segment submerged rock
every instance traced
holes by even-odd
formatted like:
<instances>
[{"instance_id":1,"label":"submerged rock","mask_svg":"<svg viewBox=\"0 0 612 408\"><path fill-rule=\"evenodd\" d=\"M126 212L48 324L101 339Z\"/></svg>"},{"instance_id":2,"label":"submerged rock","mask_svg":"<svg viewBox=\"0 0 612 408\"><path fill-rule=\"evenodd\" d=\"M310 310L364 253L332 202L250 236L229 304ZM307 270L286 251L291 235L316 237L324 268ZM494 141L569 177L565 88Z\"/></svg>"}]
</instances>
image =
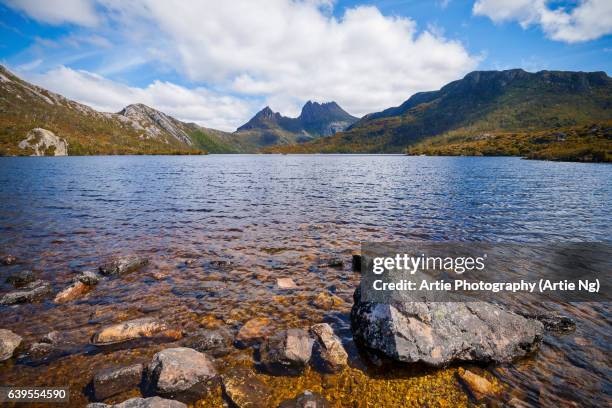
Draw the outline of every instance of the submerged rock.
<instances>
[{"instance_id":1,"label":"submerged rock","mask_svg":"<svg viewBox=\"0 0 612 408\"><path fill-rule=\"evenodd\" d=\"M76 299L82 296L88 292L92 288L80 281L78 281L73 283L58 293L54 299L54 303L65 303Z\"/></svg>"},{"instance_id":2,"label":"submerged rock","mask_svg":"<svg viewBox=\"0 0 612 408\"><path fill-rule=\"evenodd\" d=\"M117 404L92 403L87 405L87 408L187 408L187 405L181 402L173 400L165 399L158 397L142 398L138 397L129 399L121 403Z\"/></svg>"},{"instance_id":3,"label":"submerged rock","mask_svg":"<svg viewBox=\"0 0 612 408\"><path fill-rule=\"evenodd\" d=\"M30 303L39 300L50 293L52 289L50 283L42 280L36 280L29 283L23 287L16 291L10 292L4 295L0 300L0 304L5 305L10 305L24 303Z\"/></svg>"},{"instance_id":4,"label":"submerged rock","mask_svg":"<svg viewBox=\"0 0 612 408\"><path fill-rule=\"evenodd\" d=\"M328 372L336 372L340 371L347 366L348 356L339 338L335 335L331 326L326 323L312 325L310 331L315 339L313 350L313 361L318 368Z\"/></svg>"},{"instance_id":5,"label":"submerged rock","mask_svg":"<svg viewBox=\"0 0 612 408\"><path fill-rule=\"evenodd\" d=\"M277 278L276 283L277 287L280 289L297 289L298 287L294 281L290 278Z\"/></svg>"},{"instance_id":6,"label":"submerged rock","mask_svg":"<svg viewBox=\"0 0 612 408\"><path fill-rule=\"evenodd\" d=\"M344 266L344 260L341 258L337 257L333 257L323 261L318 265L320 266L327 267L340 268Z\"/></svg>"},{"instance_id":7,"label":"submerged rock","mask_svg":"<svg viewBox=\"0 0 612 408\"><path fill-rule=\"evenodd\" d=\"M30 347L28 353L31 358L37 359L50 354L59 355L63 354L66 350L62 350L69 342L65 339L65 335L57 331L51 331L44 336L37 342L33 343Z\"/></svg>"},{"instance_id":8,"label":"submerged rock","mask_svg":"<svg viewBox=\"0 0 612 408\"><path fill-rule=\"evenodd\" d=\"M12 285L17 288L20 288L36 280L34 273L30 270L23 270L16 273L10 275L6 278L6 282Z\"/></svg>"},{"instance_id":9,"label":"submerged rock","mask_svg":"<svg viewBox=\"0 0 612 408\"><path fill-rule=\"evenodd\" d=\"M101 279L101 278L98 274L93 271L85 271L75 277L75 281L77 281L81 282L86 285L90 286L94 286L98 284Z\"/></svg>"},{"instance_id":10,"label":"submerged rock","mask_svg":"<svg viewBox=\"0 0 612 408\"><path fill-rule=\"evenodd\" d=\"M456 361L465 361L506 363L537 349L543 337L543 327L541 323L506 311L492 304L484 302L412 302L388 304L369 302L362 302L359 287L354 296L355 301L351 313L351 326L355 340L360 344L401 362L414 363L423 363L430 366L443 366Z\"/></svg>"},{"instance_id":11,"label":"submerged rock","mask_svg":"<svg viewBox=\"0 0 612 408\"><path fill-rule=\"evenodd\" d=\"M269 407L271 392L270 388L266 384L259 380L254 372L246 368L236 368L223 375L222 379L223 391L231 402L238 408L265 408Z\"/></svg>"},{"instance_id":12,"label":"submerged rock","mask_svg":"<svg viewBox=\"0 0 612 408\"><path fill-rule=\"evenodd\" d=\"M9 359L12 357L14 352L21 343L23 338L9 330L4 329L0 329L0 361L4 361Z\"/></svg>"},{"instance_id":13,"label":"submerged rock","mask_svg":"<svg viewBox=\"0 0 612 408\"><path fill-rule=\"evenodd\" d=\"M279 404L278 408L330 408L331 404L322 395L306 390L301 394L292 399L286 400Z\"/></svg>"},{"instance_id":14,"label":"submerged rock","mask_svg":"<svg viewBox=\"0 0 612 408\"><path fill-rule=\"evenodd\" d=\"M217 372L211 359L205 354L189 348L180 347L163 350L155 354L147 370L147 375L150 389L158 394L187 401L194 401L206 395L217 379Z\"/></svg>"},{"instance_id":15,"label":"submerged rock","mask_svg":"<svg viewBox=\"0 0 612 408\"><path fill-rule=\"evenodd\" d=\"M487 397L493 397L497 395L498 391L494 384L485 378L468 370L459 367L457 374L461 383L466 387L468 391L477 402Z\"/></svg>"},{"instance_id":16,"label":"submerged rock","mask_svg":"<svg viewBox=\"0 0 612 408\"><path fill-rule=\"evenodd\" d=\"M266 318L257 317L246 322L239 331L236 337L236 341L239 346L247 346L258 342L268 337L272 332L271 323L270 319Z\"/></svg>"},{"instance_id":17,"label":"submerged rock","mask_svg":"<svg viewBox=\"0 0 612 408\"><path fill-rule=\"evenodd\" d=\"M337 296L330 294L326 292L321 292L312 300L312 304L317 307L324 310L329 310L336 307L340 306L344 304L343 300Z\"/></svg>"},{"instance_id":18,"label":"submerged rock","mask_svg":"<svg viewBox=\"0 0 612 408\"><path fill-rule=\"evenodd\" d=\"M205 352L215 357L220 357L229 354L232 349L232 344L233 340L232 336L228 330L221 328L222 329L211 330L205 329L198 332L186 340L185 345L200 352Z\"/></svg>"},{"instance_id":19,"label":"submerged rock","mask_svg":"<svg viewBox=\"0 0 612 408\"><path fill-rule=\"evenodd\" d=\"M105 369L95 374L92 382L94 393L96 400L102 400L125 391L138 387L142 381L143 369L143 364L135 364L125 367Z\"/></svg>"},{"instance_id":20,"label":"submerged rock","mask_svg":"<svg viewBox=\"0 0 612 408\"><path fill-rule=\"evenodd\" d=\"M1 264L6 266L13 265L17 263L17 259L15 256L8 254L10 255L5 255L0 258L0 262Z\"/></svg>"},{"instance_id":21,"label":"submerged rock","mask_svg":"<svg viewBox=\"0 0 612 408\"><path fill-rule=\"evenodd\" d=\"M267 371L273 374L278 374L299 375L303 370L310 360L312 354L313 340L306 331L299 329L290 329L279 332L262 343L260 350L260 362Z\"/></svg>"},{"instance_id":22,"label":"submerged rock","mask_svg":"<svg viewBox=\"0 0 612 408\"><path fill-rule=\"evenodd\" d=\"M112 259L99 267L99 271L102 275L107 276L112 276L121 275L138 270L139 269L148 264L148 259L146 258L134 255L118 257Z\"/></svg>"},{"instance_id":23,"label":"submerged rock","mask_svg":"<svg viewBox=\"0 0 612 408\"><path fill-rule=\"evenodd\" d=\"M153 318L140 318L108 326L103 328L92 337L92 343L98 345L104 345L127 341L142 338L157 337L155 336L180 338L180 334L173 330L169 329L166 324Z\"/></svg>"}]
</instances>

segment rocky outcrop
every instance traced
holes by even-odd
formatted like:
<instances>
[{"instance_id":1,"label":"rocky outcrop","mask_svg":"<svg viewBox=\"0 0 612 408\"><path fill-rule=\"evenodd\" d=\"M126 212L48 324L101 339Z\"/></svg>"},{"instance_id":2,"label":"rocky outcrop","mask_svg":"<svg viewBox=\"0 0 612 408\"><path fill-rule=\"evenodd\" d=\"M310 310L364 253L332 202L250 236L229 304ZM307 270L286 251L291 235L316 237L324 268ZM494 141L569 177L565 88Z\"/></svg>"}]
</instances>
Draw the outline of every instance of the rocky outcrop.
<instances>
[{"instance_id":1,"label":"rocky outcrop","mask_svg":"<svg viewBox=\"0 0 612 408\"><path fill-rule=\"evenodd\" d=\"M134 255L124 256L118 257L111 259L99 267L99 271L102 275L107 276L114 276L126 274L137 270L143 267L148 264L148 259Z\"/></svg>"},{"instance_id":2,"label":"rocky outcrop","mask_svg":"<svg viewBox=\"0 0 612 408\"><path fill-rule=\"evenodd\" d=\"M217 377L217 372L211 359L206 355L189 348L180 347L167 349L158 352L153 358L147 369L147 376L150 389L160 395L187 401L194 401L207 394L211 387L215 384Z\"/></svg>"},{"instance_id":3,"label":"rocky outcrop","mask_svg":"<svg viewBox=\"0 0 612 408\"><path fill-rule=\"evenodd\" d=\"M316 367L328 372L339 372L347 366L348 356L339 338L335 335L331 326L326 323L322 323L311 326L310 332L313 336L315 340L313 351L313 362Z\"/></svg>"},{"instance_id":4,"label":"rocky outcrop","mask_svg":"<svg viewBox=\"0 0 612 408\"><path fill-rule=\"evenodd\" d=\"M181 402L173 400L165 399L158 397L152 397L148 398L132 398L121 403L112 405L100 403L92 403L87 405L87 408L187 408L187 405Z\"/></svg>"},{"instance_id":5,"label":"rocky outcrop","mask_svg":"<svg viewBox=\"0 0 612 408\"><path fill-rule=\"evenodd\" d=\"M388 304L361 301L360 288L354 294L354 303L351 313L351 324L354 337L359 344L383 354L398 361L409 363L423 363L430 366L443 366L453 362L464 361L506 363L537 349L543 337L543 327L541 323L504 310L492 304L481 302L412 302Z\"/></svg>"},{"instance_id":6,"label":"rocky outcrop","mask_svg":"<svg viewBox=\"0 0 612 408\"><path fill-rule=\"evenodd\" d=\"M12 357L14 352L21 343L23 339L18 335L9 330L4 329L0 329L0 361L4 361Z\"/></svg>"},{"instance_id":7,"label":"rocky outcrop","mask_svg":"<svg viewBox=\"0 0 612 408\"><path fill-rule=\"evenodd\" d=\"M236 337L236 342L238 346L248 346L258 342L268 337L272 332L271 323L270 319L266 318L257 317L246 322L239 331Z\"/></svg>"},{"instance_id":8,"label":"rocky outcrop","mask_svg":"<svg viewBox=\"0 0 612 408\"><path fill-rule=\"evenodd\" d=\"M10 305L24 303L29 303L40 300L51 292L52 290L50 283L42 280L36 280L29 283L23 287L16 291L10 292L4 295L0 300L0 305Z\"/></svg>"},{"instance_id":9,"label":"rocky outcrop","mask_svg":"<svg viewBox=\"0 0 612 408\"><path fill-rule=\"evenodd\" d=\"M10 275L6 278L6 282L12 285L17 288L20 288L36 280L34 273L30 270L23 270L16 273Z\"/></svg>"},{"instance_id":10,"label":"rocky outcrop","mask_svg":"<svg viewBox=\"0 0 612 408\"><path fill-rule=\"evenodd\" d=\"M192 140L186 132L183 123L164 113L143 104L133 104L127 106L117 114L133 120L133 125L138 126L150 137L157 138L163 137L165 131L177 140L188 145L193 145Z\"/></svg>"},{"instance_id":11,"label":"rocky outcrop","mask_svg":"<svg viewBox=\"0 0 612 408\"><path fill-rule=\"evenodd\" d=\"M253 371L246 368L235 368L223 375L222 380L223 390L228 399L232 402L233 406L240 408L266 408L270 406L271 389L259 379Z\"/></svg>"},{"instance_id":12,"label":"rocky outcrop","mask_svg":"<svg viewBox=\"0 0 612 408\"><path fill-rule=\"evenodd\" d=\"M200 352L204 352L216 357L220 357L228 354L231 352L233 339L229 331L223 328L212 330L207 329L201 330L190 337L185 342L186 346L194 349Z\"/></svg>"},{"instance_id":13,"label":"rocky outcrop","mask_svg":"<svg viewBox=\"0 0 612 408\"><path fill-rule=\"evenodd\" d=\"M103 328L92 337L92 343L98 345L108 345L140 338L163 337L168 337L181 338L180 334L176 331L171 329L164 323L153 318L140 318L108 326Z\"/></svg>"},{"instance_id":14,"label":"rocky outcrop","mask_svg":"<svg viewBox=\"0 0 612 408\"><path fill-rule=\"evenodd\" d=\"M311 392L307 390L301 394L292 399L286 400L279 404L278 408L330 408L331 404L320 394Z\"/></svg>"},{"instance_id":15,"label":"rocky outcrop","mask_svg":"<svg viewBox=\"0 0 612 408\"><path fill-rule=\"evenodd\" d=\"M135 364L126 367L112 368L106 369L96 373L92 381L94 393L96 400L102 400L125 391L138 387L142 381L143 369L143 364Z\"/></svg>"},{"instance_id":16,"label":"rocky outcrop","mask_svg":"<svg viewBox=\"0 0 612 408\"><path fill-rule=\"evenodd\" d=\"M260 361L262 365L269 373L276 374L299 375L303 370L310 360L312 354L313 340L306 331L299 329L290 329L281 331L264 341L260 348Z\"/></svg>"},{"instance_id":17,"label":"rocky outcrop","mask_svg":"<svg viewBox=\"0 0 612 408\"><path fill-rule=\"evenodd\" d=\"M50 131L42 128L34 128L27 133L26 138L19 143L18 146L21 150L28 149L32 149L33 153L32 156L44 156L48 155L59 156L68 156L68 144L65 139L60 138Z\"/></svg>"}]
</instances>

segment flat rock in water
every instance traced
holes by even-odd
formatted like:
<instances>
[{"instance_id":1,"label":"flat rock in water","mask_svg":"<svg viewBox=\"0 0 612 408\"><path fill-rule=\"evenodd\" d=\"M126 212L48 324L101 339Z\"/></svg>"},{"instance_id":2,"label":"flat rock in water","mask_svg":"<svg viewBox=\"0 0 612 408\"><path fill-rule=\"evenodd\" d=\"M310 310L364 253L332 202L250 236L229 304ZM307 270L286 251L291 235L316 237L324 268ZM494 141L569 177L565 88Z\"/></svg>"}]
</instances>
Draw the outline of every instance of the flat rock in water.
<instances>
[{"instance_id":1,"label":"flat rock in water","mask_svg":"<svg viewBox=\"0 0 612 408\"><path fill-rule=\"evenodd\" d=\"M229 354L232 349L233 338L229 331L223 328L212 330L207 329L201 330L190 337L185 342L186 346L194 349L200 352L205 352L215 357L220 357Z\"/></svg>"},{"instance_id":2,"label":"flat rock in water","mask_svg":"<svg viewBox=\"0 0 612 408\"><path fill-rule=\"evenodd\" d=\"M142 338L146 338L160 336L165 336L172 337L172 335L179 334L174 331L170 330L166 324L153 318L140 318L108 326L103 328L93 336L92 343L98 345L112 344Z\"/></svg>"},{"instance_id":3,"label":"flat rock in water","mask_svg":"<svg viewBox=\"0 0 612 408\"><path fill-rule=\"evenodd\" d=\"M335 335L331 326L326 323L312 325L310 331L315 339L313 350L313 361L317 367L327 372L336 372L340 371L347 366L348 356L339 338Z\"/></svg>"},{"instance_id":4,"label":"flat rock in water","mask_svg":"<svg viewBox=\"0 0 612 408\"><path fill-rule=\"evenodd\" d=\"M249 320L240 329L236 337L236 341L239 346L247 346L258 342L268 337L272 333L271 322L268 318L257 317Z\"/></svg>"},{"instance_id":5,"label":"flat rock in water","mask_svg":"<svg viewBox=\"0 0 612 408\"><path fill-rule=\"evenodd\" d=\"M362 301L359 287L354 296L355 301L351 313L351 326L355 340L360 344L401 362L412 363L421 363L436 367L459 361L506 363L523 356L537 349L542 339L544 327L541 323L504 310L492 304L484 302L411 302L388 304Z\"/></svg>"},{"instance_id":6,"label":"flat rock in water","mask_svg":"<svg viewBox=\"0 0 612 408\"><path fill-rule=\"evenodd\" d=\"M157 397L143 398L138 397L129 399L121 403L117 404L92 403L85 406L88 408L187 408L187 405L178 401Z\"/></svg>"},{"instance_id":7,"label":"flat rock in water","mask_svg":"<svg viewBox=\"0 0 612 408\"><path fill-rule=\"evenodd\" d=\"M16 334L9 330L4 329L0 329L0 361L5 361L12 357L15 350L20 345L22 341L22 337Z\"/></svg>"},{"instance_id":8,"label":"flat rock in water","mask_svg":"<svg viewBox=\"0 0 612 408\"><path fill-rule=\"evenodd\" d=\"M286 400L279 404L278 408L330 408L331 404L320 394L311 392L307 390L303 393L299 395L292 399Z\"/></svg>"},{"instance_id":9,"label":"flat rock in water","mask_svg":"<svg viewBox=\"0 0 612 408\"><path fill-rule=\"evenodd\" d=\"M104 264L99 267L99 270L102 275L108 276L112 276L121 275L138 270L139 269L148 264L148 258L141 257L134 255L130 256L117 257L110 260Z\"/></svg>"},{"instance_id":10,"label":"flat rock in water","mask_svg":"<svg viewBox=\"0 0 612 408\"><path fill-rule=\"evenodd\" d=\"M9 283L15 287L18 288L22 287L36 280L34 273L30 270L23 270L16 273L10 275L6 278L6 282Z\"/></svg>"},{"instance_id":11,"label":"flat rock in water","mask_svg":"<svg viewBox=\"0 0 612 408\"><path fill-rule=\"evenodd\" d=\"M313 340L306 331L299 329L287 329L279 332L262 343L260 350L260 361L263 366L269 373L283 375L299 375L304 369L310 360L312 354Z\"/></svg>"},{"instance_id":12,"label":"flat rock in water","mask_svg":"<svg viewBox=\"0 0 612 408\"><path fill-rule=\"evenodd\" d=\"M276 283L277 287L280 289L297 289L298 287L294 281L290 278L277 278Z\"/></svg>"},{"instance_id":13,"label":"flat rock in water","mask_svg":"<svg viewBox=\"0 0 612 408\"><path fill-rule=\"evenodd\" d=\"M91 286L87 285L80 281L78 281L73 283L58 293L54 299L54 303L65 303L76 299L81 297L91 290Z\"/></svg>"},{"instance_id":14,"label":"flat rock in water","mask_svg":"<svg viewBox=\"0 0 612 408\"><path fill-rule=\"evenodd\" d=\"M487 397L494 397L499 393L495 385L485 378L468 370L459 367L457 374L461 382L467 389L477 402Z\"/></svg>"},{"instance_id":15,"label":"flat rock in water","mask_svg":"<svg viewBox=\"0 0 612 408\"><path fill-rule=\"evenodd\" d=\"M125 391L136 388L141 384L143 372L143 364L135 364L126 367L112 368L103 370L95 374L92 383L96 400L102 400Z\"/></svg>"},{"instance_id":16,"label":"flat rock in water","mask_svg":"<svg viewBox=\"0 0 612 408\"><path fill-rule=\"evenodd\" d=\"M206 395L210 389L216 384L217 372L211 359L205 354L189 348L181 347L162 350L155 354L147 370L147 377L150 389L156 393L161 395L186 401L194 401Z\"/></svg>"},{"instance_id":17,"label":"flat rock in water","mask_svg":"<svg viewBox=\"0 0 612 408\"><path fill-rule=\"evenodd\" d=\"M224 392L230 401L238 408L266 408L270 406L269 404L271 395L271 391L269 387L259 379L253 371L246 368L236 368L223 375L222 382Z\"/></svg>"},{"instance_id":18,"label":"flat rock in water","mask_svg":"<svg viewBox=\"0 0 612 408\"><path fill-rule=\"evenodd\" d=\"M39 300L50 293L52 290L50 283L42 280L34 280L18 290L5 294L0 300L0 304L5 305L10 305L24 303L30 303Z\"/></svg>"},{"instance_id":19,"label":"flat rock in water","mask_svg":"<svg viewBox=\"0 0 612 408\"><path fill-rule=\"evenodd\" d=\"M312 304L317 307L324 310L329 310L336 307L340 306L344 304L343 300L337 296L330 294L326 292L321 292L312 300Z\"/></svg>"}]
</instances>

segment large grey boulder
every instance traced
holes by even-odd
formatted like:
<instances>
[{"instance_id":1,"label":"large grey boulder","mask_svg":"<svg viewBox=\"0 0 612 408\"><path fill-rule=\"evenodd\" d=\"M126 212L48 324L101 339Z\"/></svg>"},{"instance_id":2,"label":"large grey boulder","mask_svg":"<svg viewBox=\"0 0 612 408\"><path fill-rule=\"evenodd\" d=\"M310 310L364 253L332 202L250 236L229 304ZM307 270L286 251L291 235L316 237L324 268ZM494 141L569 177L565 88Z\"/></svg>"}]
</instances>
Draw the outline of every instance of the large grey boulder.
<instances>
[{"instance_id":1,"label":"large grey boulder","mask_svg":"<svg viewBox=\"0 0 612 408\"><path fill-rule=\"evenodd\" d=\"M95 374L92 382L94 393L96 400L103 400L109 397L134 388L137 388L140 384L142 380L143 370L143 364L135 364L127 367L116 367L103 370Z\"/></svg>"},{"instance_id":2,"label":"large grey boulder","mask_svg":"<svg viewBox=\"0 0 612 408\"><path fill-rule=\"evenodd\" d=\"M312 353L313 340L306 331L299 329L289 329L281 331L264 341L260 348L260 359L261 363L266 370L273 374L278 374L299 375L303 370L310 360Z\"/></svg>"},{"instance_id":3,"label":"large grey boulder","mask_svg":"<svg viewBox=\"0 0 612 408\"><path fill-rule=\"evenodd\" d=\"M13 291L6 294L0 299L0 305L10 305L24 303L30 303L41 299L50 293L52 290L51 284L48 282L40 280L33 281L18 290Z\"/></svg>"},{"instance_id":4,"label":"large grey boulder","mask_svg":"<svg viewBox=\"0 0 612 408\"><path fill-rule=\"evenodd\" d=\"M313 351L314 356L313 361L316 367L328 372L336 372L340 371L347 366L348 356L339 338L335 335L331 326L325 322L320 324L316 324L311 327L310 332L315 339Z\"/></svg>"},{"instance_id":5,"label":"large grey boulder","mask_svg":"<svg viewBox=\"0 0 612 408\"><path fill-rule=\"evenodd\" d=\"M388 304L362 301L359 288L354 294L354 303L351 313L351 324L354 337L359 344L379 352L398 361L409 363L421 363L436 367L459 361L507 363L537 349L543 337L543 326L540 322L506 311L495 305L484 302L409 302Z\"/></svg>"},{"instance_id":6,"label":"large grey boulder","mask_svg":"<svg viewBox=\"0 0 612 408\"><path fill-rule=\"evenodd\" d=\"M206 355L190 348L179 347L166 349L155 354L147 370L147 380L151 391L163 396L179 399L187 402L196 400L207 394L211 387L217 383L217 372L211 359Z\"/></svg>"},{"instance_id":7,"label":"large grey boulder","mask_svg":"<svg viewBox=\"0 0 612 408\"><path fill-rule=\"evenodd\" d=\"M4 329L0 329L0 361L4 361L12 357L15 350L21 343L22 339L23 338L9 330Z\"/></svg>"},{"instance_id":8,"label":"large grey boulder","mask_svg":"<svg viewBox=\"0 0 612 408\"><path fill-rule=\"evenodd\" d=\"M92 403L87 405L87 408L187 408L187 405L181 402L173 400L165 399L159 397L143 398L138 397L129 399L121 403L112 405L100 403Z\"/></svg>"},{"instance_id":9,"label":"large grey boulder","mask_svg":"<svg viewBox=\"0 0 612 408\"><path fill-rule=\"evenodd\" d=\"M139 269L148 264L148 259L134 255L130 255L128 256L122 256L113 258L108 261L99 267L99 271L102 275L107 276L114 276L121 275L138 270Z\"/></svg>"}]
</instances>

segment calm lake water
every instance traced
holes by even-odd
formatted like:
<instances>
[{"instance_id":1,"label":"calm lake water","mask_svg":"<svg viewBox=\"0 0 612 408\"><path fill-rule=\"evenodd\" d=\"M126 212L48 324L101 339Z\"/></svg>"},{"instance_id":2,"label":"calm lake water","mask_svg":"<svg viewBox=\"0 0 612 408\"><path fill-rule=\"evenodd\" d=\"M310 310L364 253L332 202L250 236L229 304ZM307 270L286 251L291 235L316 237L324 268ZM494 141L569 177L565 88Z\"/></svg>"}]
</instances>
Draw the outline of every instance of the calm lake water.
<instances>
[{"instance_id":1,"label":"calm lake water","mask_svg":"<svg viewBox=\"0 0 612 408\"><path fill-rule=\"evenodd\" d=\"M351 369L340 375L325 376L309 370L301 378L260 377L274 387L275 402L308 388L323 393L337 406L415 405L446 406L467 405L467 397L455 379L453 368L415 373L402 369L381 373L367 363L352 343L348 315L359 276L350 269L350 254L359 251L360 241L432 240L514 242L611 241L612 235L612 165L527 161L514 158L459 158L358 155L212 155L185 157L163 156L27 158L0 158L0 252L15 254L23 264L0 268L0 293L10 289L3 279L16 269L31 268L60 291L80 271L94 268L110 255L135 253L149 257L152 263L144 270L118 279L105 280L81 300L60 306L49 302L0 308L0 327L11 329L31 343L52 330L59 330L77 346L60 356L37 362L25 357L0 366L0 383L26 385L70 385L73 403L85 404L85 385L97 369L136 361L145 362L165 345L147 344L129 349L97 351L87 344L92 334L103 325L148 315L171 322L189 333L216 321L235 330L256 315L271 317L276 327L302 327L325 320L334 326L350 352ZM501 401L516 400L533 406L584 405L604 406L610 402L610 316L608 304L573 304L558 307L578 319L577 331L566 335L547 335L539 354L507 367L485 367L486 375L505 386ZM346 302L328 312L312 305L312 299L322 291L334 293ZM234 365L253 365L250 350L238 350L218 362L221 371ZM292 277L302 289L290 292L275 288L276 277ZM347 264L339 269L318 267L319 259L342 256ZM229 268L210 263L217 260L232 261ZM210 400L201 406L220 405L220 400Z\"/></svg>"}]
</instances>

